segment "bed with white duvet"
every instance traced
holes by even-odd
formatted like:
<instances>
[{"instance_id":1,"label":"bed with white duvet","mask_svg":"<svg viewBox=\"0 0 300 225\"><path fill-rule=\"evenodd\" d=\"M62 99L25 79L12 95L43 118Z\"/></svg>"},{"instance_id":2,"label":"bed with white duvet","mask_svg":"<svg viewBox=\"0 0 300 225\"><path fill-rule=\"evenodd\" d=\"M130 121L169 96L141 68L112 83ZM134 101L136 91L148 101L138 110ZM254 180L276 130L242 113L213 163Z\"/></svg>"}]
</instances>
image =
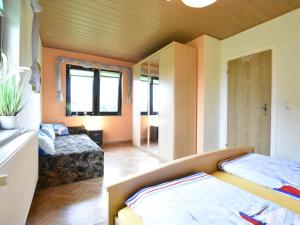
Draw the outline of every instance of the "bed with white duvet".
<instances>
[{"instance_id":1,"label":"bed with white duvet","mask_svg":"<svg viewBox=\"0 0 300 225\"><path fill-rule=\"evenodd\" d=\"M277 225L300 225L300 215L267 200L258 197L243 190L222 181L205 173L197 173L186 177L143 189L137 192L126 201L126 205L132 209L143 221L145 225L211 225L215 224L226 225L232 224Z\"/></svg>"},{"instance_id":2,"label":"bed with white duvet","mask_svg":"<svg viewBox=\"0 0 300 225\"><path fill-rule=\"evenodd\" d=\"M275 191L282 193L300 201L300 163L266 156L254 153L250 153L240 157L223 161L219 163L219 169L224 171L228 173L242 178L255 183L262 186L272 189Z\"/></svg>"}]
</instances>

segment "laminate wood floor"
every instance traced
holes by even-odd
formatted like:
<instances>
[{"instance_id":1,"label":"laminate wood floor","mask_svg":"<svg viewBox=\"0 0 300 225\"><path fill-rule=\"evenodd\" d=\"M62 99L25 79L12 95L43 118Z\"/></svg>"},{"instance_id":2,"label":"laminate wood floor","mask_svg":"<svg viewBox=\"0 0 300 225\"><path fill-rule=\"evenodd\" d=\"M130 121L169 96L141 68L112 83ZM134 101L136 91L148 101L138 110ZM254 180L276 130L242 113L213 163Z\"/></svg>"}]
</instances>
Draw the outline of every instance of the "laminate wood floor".
<instances>
[{"instance_id":1,"label":"laminate wood floor","mask_svg":"<svg viewBox=\"0 0 300 225\"><path fill-rule=\"evenodd\" d=\"M116 181L121 177L137 172L153 168L160 164L161 161L134 147L130 144L123 144L119 145L114 145L105 147L104 174L104 178L97 178L60 186L37 191L35 194L26 225L107 225L107 195L105 186Z\"/></svg>"}]
</instances>

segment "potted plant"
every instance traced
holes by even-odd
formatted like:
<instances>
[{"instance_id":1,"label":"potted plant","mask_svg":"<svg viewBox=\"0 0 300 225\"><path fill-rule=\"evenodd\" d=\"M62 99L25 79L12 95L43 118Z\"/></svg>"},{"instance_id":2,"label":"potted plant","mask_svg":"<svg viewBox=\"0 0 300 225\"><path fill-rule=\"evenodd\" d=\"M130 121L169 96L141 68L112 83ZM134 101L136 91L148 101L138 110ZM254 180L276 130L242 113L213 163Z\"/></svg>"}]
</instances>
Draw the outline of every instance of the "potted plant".
<instances>
[{"instance_id":1,"label":"potted plant","mask_svg":"<svg viewBox=\"0 0 300 225\"><path fill-rule=\"evenodd\" d=\"M66 114L67 116L71 116L72 115L71 110L71 104L70 103L66 103Z\"/></svg>"},{"instance_id":2,"label":"potted plant","mask_svg":"<svg viewBox=\"0 0 300 225\"><path fill-rule=\"evenodd\" d=\"M19 74L18 70L14 70L13 72L9 72L7 65L7 60L3 58L0 64L0 127L3 129L13 129L17 128L17 118L18 114L22 109L24 105L22 97L24 84L20 80Z\"/></svg>"}]
</instances>

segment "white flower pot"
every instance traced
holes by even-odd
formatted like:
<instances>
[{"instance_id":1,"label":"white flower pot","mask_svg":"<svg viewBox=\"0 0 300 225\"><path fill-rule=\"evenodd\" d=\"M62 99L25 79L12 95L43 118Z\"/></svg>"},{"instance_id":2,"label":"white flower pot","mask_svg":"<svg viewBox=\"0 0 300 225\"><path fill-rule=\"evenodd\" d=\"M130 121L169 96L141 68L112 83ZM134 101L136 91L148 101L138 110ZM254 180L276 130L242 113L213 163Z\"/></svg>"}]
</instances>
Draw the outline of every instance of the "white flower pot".
<instances>
[{"instance_id":1,"label":"white flower pot","mask_svg":"<svg viewBox=\"0 0 300 225\"><path fill-rule=\"evenodd\" d=\"M14 129L18 128L18 117L16 116L0 116L0 128L3 129Z\"/></svg>"}]
</instances>

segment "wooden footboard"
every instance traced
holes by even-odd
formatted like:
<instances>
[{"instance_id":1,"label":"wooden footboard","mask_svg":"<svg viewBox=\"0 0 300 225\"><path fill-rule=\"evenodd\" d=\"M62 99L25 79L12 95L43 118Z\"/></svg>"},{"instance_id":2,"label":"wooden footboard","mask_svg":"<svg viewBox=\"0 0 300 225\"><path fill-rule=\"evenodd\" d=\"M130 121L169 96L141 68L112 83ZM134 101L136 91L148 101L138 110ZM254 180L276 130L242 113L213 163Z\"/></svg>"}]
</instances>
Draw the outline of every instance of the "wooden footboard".
<instances>
[{"instance_id":1,"label":"wooden footboard","mask_svg":"<svg viewBox=\"0 0 300 225\"><path fill-rule=\"evenodd\" d=\"M126 177L118 183L111 185L107 187L108 194L109 208L108 212L109 220L109 225L114 225L114 217L116 217L119 210L125 207L124 203L128 198L128 197L138 190L144 187L159 184L159 183L171 180L197 172L201 172L212 173L216 171L218 162L222 160L241 155L252 152L254 152L254 148L248 147L243 148L237 148L212 151L207 152L182 158L171 162L165 163L160 166L156 169Z\"/></svg>"}]
</instances>

